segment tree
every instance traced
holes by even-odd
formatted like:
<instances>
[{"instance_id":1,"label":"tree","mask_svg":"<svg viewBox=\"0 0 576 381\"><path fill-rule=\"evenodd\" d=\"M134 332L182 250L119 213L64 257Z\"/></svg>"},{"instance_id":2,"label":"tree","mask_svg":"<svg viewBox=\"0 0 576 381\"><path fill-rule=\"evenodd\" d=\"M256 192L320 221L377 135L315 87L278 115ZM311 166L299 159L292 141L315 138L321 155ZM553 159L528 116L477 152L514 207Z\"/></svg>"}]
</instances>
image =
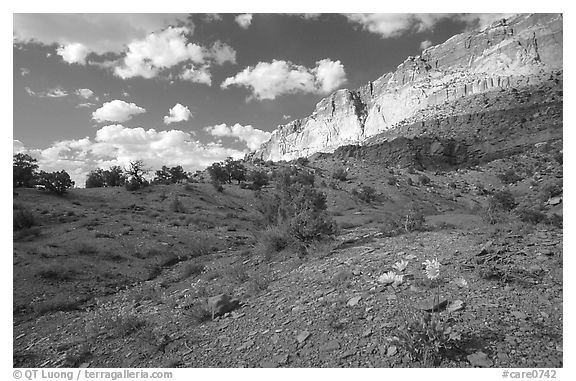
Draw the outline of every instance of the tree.
<instances>
[{"instance_id":1,"label":"tree","mask_svg":"<svg viewBox=\"0 0 576 381\"><path fill-rule=\"evenodd\" d=\"M228 172L226 170L222 163L213 163L210 167L206 168L213 182L224 183L224 182L228 182L229 178Z\"/></svg>"},{"instance_id":2,"label":"tree","mask_svg":"<svg viewBox=\"0 0 576 381\"><path fill-rule=\"evenodd\" d=\"M129 167L126 171L131 180L135 181L141 186L149 184L144 177L144 175L148 174L150 170L146 168L144 162L141 160L137 160L129 162Z\"/></svg>"},{"instance_id":3,"label":"tree","mask_svg":"<svg viewBox=\"0 0 576 381\"><path fill-rule=\"evenodd\" d=\"M235 160L231 157L229 157L225 160L224 167L228 175L228 181L230 184L232 180L237 180L238 184L242 181L246 181L246 175L247 169L239 160Z\"/></svg>"},{"instance_id":4,"label":"tree","mask_svg":"<svg viewBox=\"0 0 576 381\"><path fill-rule=\"evenodd\" d=\"M27 154L19 153L13 156L13 183L14 187L31 187L34 185L34 181L36 177L36 172L39 166L35 163L38 161Z\"/></svg>"},{"instance_id":5,"label":"tree","mask_svg":"<svg viewBox=\"0 0 576 381\"><path fill-rule=\"evenodd\" d=\"M43 185L45 189L52 193L59 195L64 194L68 188L74 186L74 181L71 180L69 174L64 170L61 171L48 173L42 170L38 176L38 184Z\"/></svg>"},{"instance_id":6,"label":"tree","mask_svg":"<svg viewBox=\"0 0 576 381\"><path fill-rule=\"evenodd\" d=\"M154 179L155 183L165 184L169 184L178 182L179 180L183 180L188 179L188 173L186 173L180 165L175 167L169 168L164 166L159 170L156 171L156 175Z\"/></svg>"},{"instance_id":7,"label":"tree","mask_svg":"<svg viewBox=\"0 0 576 381\"><path fill-rule=\"evenodd\" d=\"M105 187L106 183L104 175L104 170L99 168L90 172L87 176L85 187L88 188Z\"/></svg>"},{"instance_id":8,"label":"tree","mask_svg":"<svg viewBox=\"0 0 576 381\"><path fill-rule=\"evenodd\" d=\"M254 190L258 190L269 183L269 179L268 176L265 171L261 170L254 170L248 173L248 180L253 182L252 183L252 189Z\"/></svg>"},{"instance_id":9,"label":"tree","mask_svg":"<svg viewBox=\"0 0 576 381\"><path fill-rule=\"evenodd\" d=\"M120 166L113 166L108 170L104 171L103 174L105 186L112 187L121 186L125 185L126 177L123 170Z\"/></svg>"},{"instance_id":10,"label":"tree","mask_svg":"<svg viewBox=\"0 0 576 381\"><path fill-rule=\"evenodd\" d=\"M181 180L187 180L189 177L189 173L185 172L182 167L182 166L178 165L178 166L170 168L169 171L173 182L175 183Z\"/></svg>"}]
</instances>

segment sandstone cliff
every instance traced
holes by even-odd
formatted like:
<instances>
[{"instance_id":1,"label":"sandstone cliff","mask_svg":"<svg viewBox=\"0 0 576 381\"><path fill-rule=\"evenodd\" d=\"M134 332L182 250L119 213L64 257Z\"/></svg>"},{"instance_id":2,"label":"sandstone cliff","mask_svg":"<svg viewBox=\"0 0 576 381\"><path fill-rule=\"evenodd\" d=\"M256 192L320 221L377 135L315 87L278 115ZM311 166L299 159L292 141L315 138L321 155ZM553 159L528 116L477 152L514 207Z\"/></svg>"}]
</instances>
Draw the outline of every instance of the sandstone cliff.
<instances>
[{"instance_id":1,"label":"sandstone cliff","mask_svg":"<svg viewBox=\"0 0 576 381\"><path fill-rule=\"evenodd\" d=\"M395 70L356 90L339 90L318 103L312 115L278 127L269 141L263 144L253 155L266 160L288 160L311 155L317 152L332 152L341 145L362 144L372 137L383 132L397 129L408 121L412 123L446 116L447 104L478 94L503 89L522 88L551 80L551 73L562 71L563 21L562 14L533 14L528 15L518 15L506 20L502 20L482 30L456 35L440 45L429 47L416 57L409 57ZM465 114L466 110L452 110L452 114Z\"/></svg>"}]
</instances>

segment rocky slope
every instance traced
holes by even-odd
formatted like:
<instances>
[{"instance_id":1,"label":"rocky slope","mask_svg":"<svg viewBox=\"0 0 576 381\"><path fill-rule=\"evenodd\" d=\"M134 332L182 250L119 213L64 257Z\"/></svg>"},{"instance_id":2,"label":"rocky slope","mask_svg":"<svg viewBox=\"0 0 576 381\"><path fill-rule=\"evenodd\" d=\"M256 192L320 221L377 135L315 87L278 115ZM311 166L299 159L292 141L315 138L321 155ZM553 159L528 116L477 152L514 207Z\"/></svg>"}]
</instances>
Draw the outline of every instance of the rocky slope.
<instances>
[{"instance_id":1,"label":"rocky slope","mask_svg":"<svg viewBox=\"0 0 576 381\"><path fill-rule=\"evenodd\" d=\"M483 30L456 35L442 44L428 48L419 56L407 58L396 70L354 91L343 89L320 101L312 115L281 126L273 132L272 138L254 153L254 157L270 160L288 160L311 155L317 152L333 152L340 146L354 144L366 144L368 139L383 132L394 131L407 124L438 119L450 114L463 115L479 111L471 107L466 107L466 99L500 90L507 92L557 81L563 66L562 51L563 17L556 14L523 14L495 23ZM519 105L511 101L506 108L513 109ZM457 108L449 107L458 102L465 106Z\"/></svg>"}]
</instances>

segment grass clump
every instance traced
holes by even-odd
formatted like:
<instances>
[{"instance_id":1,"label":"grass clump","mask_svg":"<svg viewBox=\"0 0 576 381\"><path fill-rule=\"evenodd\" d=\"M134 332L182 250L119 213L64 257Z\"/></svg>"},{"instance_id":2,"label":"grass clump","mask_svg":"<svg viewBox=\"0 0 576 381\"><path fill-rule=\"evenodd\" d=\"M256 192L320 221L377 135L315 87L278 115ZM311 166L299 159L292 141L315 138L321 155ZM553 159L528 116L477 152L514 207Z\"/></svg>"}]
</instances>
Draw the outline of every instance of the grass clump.
<instances>
[{"instance_id":1,"label":"grass clump","mask_svg":"<svg viewBox=\"0 0 576 381\"><path fill-rule=\"evenodd\" d=\"M36 225L36 221L35 217L29 210L18 204L15 204L13 214L13 230L15 231L29 228Z\"/></svg>"}]
</instances>

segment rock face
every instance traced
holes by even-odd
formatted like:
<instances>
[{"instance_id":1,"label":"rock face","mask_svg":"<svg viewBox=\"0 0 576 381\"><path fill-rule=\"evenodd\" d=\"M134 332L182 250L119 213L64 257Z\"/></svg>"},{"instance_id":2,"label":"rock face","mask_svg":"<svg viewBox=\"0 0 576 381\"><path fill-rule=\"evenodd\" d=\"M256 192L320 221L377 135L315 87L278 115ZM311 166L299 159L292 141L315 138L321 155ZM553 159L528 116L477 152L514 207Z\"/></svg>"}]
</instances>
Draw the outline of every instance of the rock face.
<instances>
[{"instance_id":1,"label":"rock face","mask_svg":"<svg viewBox=\"0 0 576 381\"><path fill-rule=\"evenodd\" d=\"M266 160L288 160L311 155L317 152L334 152L339 146L365 143L368 139L383 132L395 130L408 120L412 123L434 119L443 116L440 112L446 109L446 105L479 94L501 90L511 90L536 85L551 80L550 74L562 71L563 21L562 14L522 14L493 24L483 30L456 35L442 44L425 49L419 57L409 57L393 71L354 91L345 89L339 90L318 103L312 115L278 127L273 133L271 139L260 147L252 156Z\"/></svg>"}]
</instances>

